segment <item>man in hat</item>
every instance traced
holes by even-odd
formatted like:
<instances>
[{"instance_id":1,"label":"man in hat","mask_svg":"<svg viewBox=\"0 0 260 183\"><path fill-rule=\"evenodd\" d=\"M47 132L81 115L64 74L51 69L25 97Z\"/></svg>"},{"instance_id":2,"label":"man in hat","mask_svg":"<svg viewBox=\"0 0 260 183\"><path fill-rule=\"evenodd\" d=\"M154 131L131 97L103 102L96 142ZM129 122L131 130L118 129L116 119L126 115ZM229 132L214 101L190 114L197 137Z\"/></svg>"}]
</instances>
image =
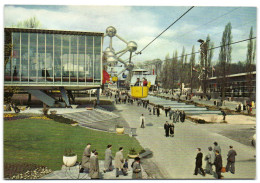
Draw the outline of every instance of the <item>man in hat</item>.
<instances>
[{"instance_id":1,"label":"man in hat","mask_svg":"<svg viewBox=\"0 0 260 183\"><path fill-rule=\"evenodd\" d=\"M123 167L124 163L123 152L123 147L120 147L118 152L116 153L115 158L115 163L116 173L116 177L119 177L119 169L120 169L125 177L127 174L124 170Z\"/></svg>"},{"instance_id":2,"label":"man in hat","mask_svg":"<svg viewBox=\"0 0 260 183\"><path fill-rule=\"evenodd\" d=\"M219 154L221 154L221 149L217 142L214 142L214 149L213 149L215 154L216 150L218 150Z\"/></svg>"},{"instance_id":3,"label":"man in hat","mask_svg":"<svg viewBox=\"0 0 260 183\"><path fill-rule=\"evenodd\" d=\"M205 158L206 162L206 167L205 172L210 174L213 175L213 172L212 167L214 163L215 159L215 153L211 150L213 150L211 146L209 147L208 148L209 151Z\"/></svg>"},{"instance_id":4,"label":"man in hat","mask_svg":"<svg viewBox=\"0 0 260 183\"><path fill-rule=\"evenodd\" d=\"M169 133L170 125L167 120L165 124L164 123L165 135L167 137L169 137Z\"/></svg>"},{"instance_id":5,"label":"man in hat","mask_svg":"<svg viewBox=\"0 0 260 183\"><path fill-rule=\"evenodd\" d=\"M226 171L227 173L230 169L230 171L233 175L235 172L235 157L237 154L235 150L233 150L233 146L229 146L230 149L227 155L228 156L227 160Z\"/></svg>"},{"instance_id":6,"label":"man in hat","mask_svg":"<svg viewBox=\"0 0 260 183\"><path fill-rule=\"evenodd\" d=\"M98 152L95 151L94 155L90 157L90 166L89 175L91 178L92 179L97 179L101 178L99 176L99 169L98 156Z\"/></svg>"},{"instance_id":7,"label":"man in hat","mask_svg":"<svg viewBox=\"0 0 260 183\"><path fill-rule=\"evenodd\" d=\"M107 148L105 152L105 159L104 168L104 172L105 174L107 170L112 171L112 158L113 160L112 151L111 152L112 145L110 144L106 146L108 147Z\"/></svg>"},{"instance_id":8,"label":"man in hat","mask_svg":"<svg viewBox=\"0 0 260 183\"><path fill-rule=\"evenodd\" d=\"M218 150L215 151L216 157L215 155L215 160L214 164L216 169L215 170L217 175L217 179L221 179L222 175L221 174L221 170L223 165L222 164L222 157Z\"/></svg>"},{"instance_id":9,"label":"man in hat","mask_svg":"<svg viewBox=\"0 0 260 183\"><path fill-rule=\"evenodd\" d=\"M91 145L89 142L84 150L82 158L81 168L79 172L82 173L84 172L84 169L89 169L90 164L89 159L90 161L91 151L90 149Z\"/></svg>"},{"instance_id":10,"label":"man in hat","mask_svg":"<svg viewBox=\"0 0 260 183\"><path fill-rule=\"evenodd\" d=\"M203 169L202 168L202 162L203 154L201 152L201 148L197 148L197 155L195 159L196 159L195 168L194 175L197 175L198 174L198 170L200 170L203 176L205 176L205 173Z\"/></svg>"}]
</instances>

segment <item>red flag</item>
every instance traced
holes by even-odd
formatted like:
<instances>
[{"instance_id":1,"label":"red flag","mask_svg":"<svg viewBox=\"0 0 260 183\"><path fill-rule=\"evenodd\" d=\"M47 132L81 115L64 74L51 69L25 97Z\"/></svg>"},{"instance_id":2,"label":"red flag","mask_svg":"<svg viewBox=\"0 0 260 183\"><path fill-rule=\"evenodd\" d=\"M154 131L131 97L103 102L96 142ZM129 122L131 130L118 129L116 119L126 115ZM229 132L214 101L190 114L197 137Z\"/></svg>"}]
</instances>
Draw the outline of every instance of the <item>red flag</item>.
<instances>
[{"instance_id":1,"label":"red flag","mask_svg":"<svg viewBox=\"0 0 260 183\"><path fill-rule=\"evenodd\" d=\"M153 76L154 74L154 68L153 70Z\"/></svg>"},{"instance_id":2,"label":"red flag","mask_svg":"<svg viewBox=\"0 0 260 183\"><path fill-rule=\"evenodd\" d=\"M103 71L103 79L102 83L105 84L107 80L108 82L110 77L109 75L104 69Z\"/></svg>"}]
</instances>

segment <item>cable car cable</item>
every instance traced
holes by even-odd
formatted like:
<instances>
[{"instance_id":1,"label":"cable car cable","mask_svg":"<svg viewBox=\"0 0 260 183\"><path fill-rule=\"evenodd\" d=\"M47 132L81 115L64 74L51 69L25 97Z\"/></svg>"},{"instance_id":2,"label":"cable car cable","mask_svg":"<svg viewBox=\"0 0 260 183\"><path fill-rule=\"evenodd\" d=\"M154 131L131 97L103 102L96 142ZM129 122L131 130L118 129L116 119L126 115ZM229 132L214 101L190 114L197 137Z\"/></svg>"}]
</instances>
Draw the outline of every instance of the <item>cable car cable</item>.
<instances>
[{"instance_id":1,"label":"cable car cable","mask_svg":"<svg viewBox=\"0 0 260 183\"><path fill-rule=\"evenodd\" d=\"M192 9L196 6L193 6L191 7L184 13L176 20L171 24L163 31L150 42L140 51L135 54L141 54L142 52L143 51L152 43L158 38L166 31L173 25L177 22L185 15Z\"/></svg>"}]
</instances>

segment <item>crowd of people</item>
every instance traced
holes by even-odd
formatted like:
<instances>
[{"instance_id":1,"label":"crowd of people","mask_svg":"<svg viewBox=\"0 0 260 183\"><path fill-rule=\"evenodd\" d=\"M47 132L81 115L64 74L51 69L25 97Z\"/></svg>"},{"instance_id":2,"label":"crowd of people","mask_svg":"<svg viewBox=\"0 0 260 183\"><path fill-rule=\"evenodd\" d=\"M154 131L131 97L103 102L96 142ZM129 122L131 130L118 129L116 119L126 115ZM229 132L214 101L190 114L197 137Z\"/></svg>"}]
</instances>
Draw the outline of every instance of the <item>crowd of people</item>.
<instances>
[{"instance_id":1,"label":"crowd of people","mask_svg":"<svg viewBox=\"0 0 260 183\"><path fill-rule=\"evenodd\" d=\"M111 147L112 149L112 144L108 144L106 149L105 152L105 159L103 172L105 173L109 171L113 171L114 167L116 170L116 177L119 177L120 170L124 176L128 175L128 160L124 159L123 152L123 147L119 148L118 152L116 152L115 157L113 157ZM78 173L83 173L87 170L89 174L88 174L91 179L99 179L100 177L100 171L98 157L98 153L95 149L93 150L89 149L91 148L91 143L88 143L84 150L82 158L81 167L81 168ZM140 158L136 157L131 166L132 168L132 173L133 171L132 178L135 179L142 179L142 172L140 162ZM113 166L112 160L114 159L115 161L115 165Z\"/></svg>"},{"instance_id":2,"label":"crowd of people","mask_svg":"<svg viewBox=\"0 0 260 183\"><path fill-rule=\"evenodd\" d=\"M202 154L201 149L202 148L197 148L197 153L196 157L194 175L197 175L199 170L203 176L207 176L205 175L208 174L215 176L217 179L221 179L224 177L220 174L223 172L229 172L229 171L233 174L235 174L235 157L237 154L235 150L234 151L233 146L229 146L230 150L228 151L227 158L227 163L226 167L223 167L221 151L221 149L217 142L214 142L214 147L208 147L208 152L204 159L206 162L205 171L202 167L203 152ZM213 166L215 166L215 173L213 170Z\"/></svg>"}]
</instances>

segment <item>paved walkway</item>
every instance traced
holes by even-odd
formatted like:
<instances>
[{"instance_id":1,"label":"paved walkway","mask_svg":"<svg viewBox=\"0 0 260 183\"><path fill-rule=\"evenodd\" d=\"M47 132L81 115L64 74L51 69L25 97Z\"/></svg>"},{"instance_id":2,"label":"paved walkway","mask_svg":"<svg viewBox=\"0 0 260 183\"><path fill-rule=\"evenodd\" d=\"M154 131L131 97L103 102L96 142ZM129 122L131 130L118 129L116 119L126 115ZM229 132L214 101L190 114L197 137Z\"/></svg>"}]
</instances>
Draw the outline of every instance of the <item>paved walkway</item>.
<instances>
[{"instance_id":1,"label":"paved walkway","mask_svg":"<svg viewBox=\"0 0 260 183\"><path fill-rule=\"evenodd\" d=\"M218 142L222 148L223 166L226 166L226 155L229 149L228 146L233 145L238 155L236 159L236 174L225 173L224 175L225 179L239 179L243 178L250 179L254 179L256 175L256 165L254 157L255 153L255 148L247 146L216 133L208 130L197 124L187 121L183 123L175 123L175 137L170 137L166 138L164 135L164 131L163 126L166 120L168 120L165 115L158 117L154 115L149 115L147 110L140 106L137 106L135 102L134 105L126 104L119 104L115 106L120 112L123 117L129 124L129 126L137 128L137 139L144 148L149 148L153 153L152 161L157 164L166 179L214 179L210 174L205 177L199 175L197 176L193 175L195 166L196 148L200 147L205 157L208 147L213 145L214 140ZM140 121L139 119L142 113L146 116L146 127L143 129L140 128ZM205 162L203 160L203 167L205 166Z\"/></svg>"},{"instance_id":2,"label":"paved walkway","mask_svg":"<svg viewBox=\"0 0 260 183\"><path fill-rule=\"evenodd\" d=\"M84 179L90 179L89 175L88 177L88 172L80 173L79 174L79 169L80 169L79 165L72 167L66 167L63 165L61 169L53 172L41 178L42 179ZM122 172L120 170L120 174L119 177L116 177L116 169L113 169L113 171L104 173L103 170L104 166L104 162L103 160L99 160L100 178L101 179L116 179L114 180L121 179L132 179L132 171L131 167L130 167L133 161L133 159L129 159L128 163L129 163L128 175L127 176L123 176ZM142 168L143 175L143 179L147 179L147 175ZM114 164L114 159L113 161L113 166Z\"/></svg>"},{"instance_id":3,"label":"paved walkway","mask_svg":"<svg viewBox=\"0 0 260 183\"><path fill-rule=\"evenodd\" d=\"M201 101L200 97L193 96L195 97L192 97L191 101L193 101L197 103L206 105L211 106L215 106L214 104L214 100L218 100L216 99L212 99L208 101L209 100L202 99ZM225 105L221 107L226 108L231 110L235 110L235 109L240 102L234 101L225 101ZM174 97L176 99L178 98L177 95L174 95L162 93L158 95L161 96ZM256 114L256 108L253 108L252 110L252 114ZM183 95L181 97L182 101L183 100L187 99L185 97L187 96ZM242 111L246 114L247 114L247 111Z\"/></svg>"}]
</instances>

